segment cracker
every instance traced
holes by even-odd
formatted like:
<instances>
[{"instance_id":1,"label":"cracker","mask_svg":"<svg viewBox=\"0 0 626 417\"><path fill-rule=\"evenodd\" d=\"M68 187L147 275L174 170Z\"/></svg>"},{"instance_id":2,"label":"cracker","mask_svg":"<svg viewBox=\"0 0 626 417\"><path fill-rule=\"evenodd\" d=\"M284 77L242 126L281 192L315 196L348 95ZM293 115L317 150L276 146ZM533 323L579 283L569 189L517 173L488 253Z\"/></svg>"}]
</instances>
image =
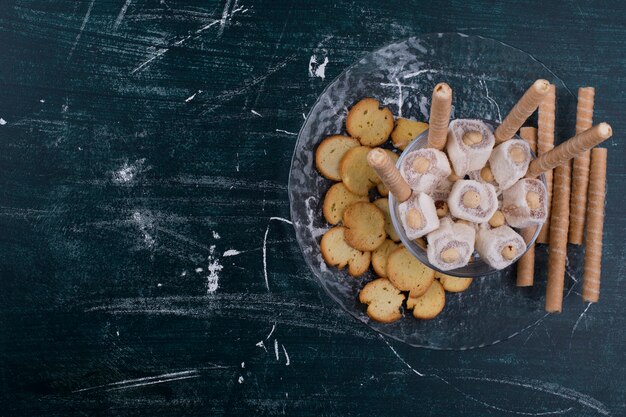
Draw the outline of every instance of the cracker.
<instances>
[{"instance_id":1,"label":"cracker","mask_svg":"<svg viewBox=\"0 0 626 417\"><path fill-rule=\"evenodd\" d=\"M368 305L367 310L367 315L373 320L384 323L390 323L399 320L402 316L401 309L405 296L397 289L393 285L387 278L380 278L366 284L360 292L359 297L360 302Z\"/></svg>"},{"instance_id":2,"label":"cracker","mask_svg":"<svg viewBox=\"0 0 626 417\"><path fill-rule=\"evenodd\" d=\"M338 224L341 220L345 209L353 203L361 201L362 202L368 202L369 200L367 196L360 196L352 193L347 189L343 183L340 182L333 185L327 192L324 198L323 207L323 213L327 222L333 225Z\"/></svg>"},{"instance_id":3,"label":"cracker","mask_svg":"<svg viewBox=\"0 0 626 417\"><path fill-rule=\"evenodd\" d=\"M395 242L400 242L400 237L394 227L391 219L389 206L387 198L379 198L372 203L377 206L383 213L385 218L385 231L390 239L391 239Z\"/></svg>"},{"instance_id":4,"label":"cracker","mask_svg":"<svg viewBox=\"0 0 626 417\"><path fill-rule=\"evenodd\" d=\"M404 247L400 247L389 254L386 267L387 276L397 289L404 291L410 291L413 298L418 297L425 293L434 280L434 270L430 269L416 258Z\"/></svg>"},{"instance_id":5,"label":"cracker","mask_svg":"<svg viewBox=\"0 0 626 417\"><path fill-rule=\"evenodd\" d=\"M374 204L367 202L355 202L345 209L343 216L343 223L346 228L345 235L346 242L352 247L361 251L372 251L379 247L386 239L384 214Z\"/></svg>"},{"instance_id":6,"label":"cracker","mask_svg":"<svg viewBox=\"0 0 626 417\"><path fill-rule=\"evenodd\" d=\"M403 151L415 138L428 129L429 125L426 123L403 118L397 118L394 129L391 134L393 146Z\"/></svg>"},{"instance_id":7,"label":"cracker","mask_svg":"<svg viewBox=\"0 0 626 417\"><path fill-rule=\"evenodd\" d=\"M346 152L341 160L339 170L341 179L348 190L357 195L366 196L369 190L381 182L374 169L370 167L367 161L367 155L371 149L365 146L359 146L350 149Z\"/></svg>"},{"instance_id":8,"label":"cracker","mask_svg":"<svg viewBox=\"0 0 626 417\"><path fill-rule=\"evenodd\" d=\"M385 184L381 182L376 186L378 193L382 196L387 197L389 193L389 191L385 185ZM398 159L399 159L399 155L387 149L383 149L390 157L394 165L395 165Z\"/></svg>"},{"instance_id":9,"label":"cracker","mask_svg":"<svg viewBox=\"0 0 626 417\"><path fill-rule=\"evenodd\" d=\"M334 135L326 138L321 142L317 148L315 155L315 159L316 167L323 176L334 181L341 181L341 177L339 171L339 165L342 158L349 149L359 146L359 141L348 136Z\"/></svg>"},{"instance_id":10,"label":"cracker","mask_svg":"<svg viewBox=\"0 0 626 417\"><path fill-rule=\"evenodd\" d=\"M474 278L461 278L452 276L439 272L435 272L435 278L439 280L443 287L445 291L450 292L464 292L471 284Z\"/></svg>"},{"instance_id":11,"label":"cracker","mask_svg":"<svg viewBox=\"0 0 626 417\"><path fill-rule=\"evenodd\" d=\"M388 256L391 252L398 248L400 245L396 243L389 239L386 239L383 244L376 249L372 254L371 260L372 266L374 270L379 277L387 277L386 267Z\"/></svg>"},{"instance_id":12,"label":"cracker","mask_svg":"<svg viewBox=\"0 0 626 417\"><path fill-rule=\"evenodd\" d=\"M370 98L365 98L358 102L349 110L346 121L346 131L353 137L359 140L362 145L371 146L377 146L385 142L388 138L393 129L394 123L393 113L386 107L379 109L379 103L376 99Z\"/></svg>"},{"instance_id":13,"label":"cracker","mask_svg":"<svg viewBox=\"0 0 626 417\"><path fill-rule=\"evenodd\" d=\"M355 249L348 245L345 239L345 227L334 227L325 233L321 240L320 247L322 255L326 263L331 266L336 266L341 269L348 265L348 273L352 276L359 276L366 272L370 264L371 252L362 252Z\"/></svg>"},{"instance_id":14,"label":"cracker","mask_svg":"<svg viewBox=\"0 0 626 417\"><path fill-rule=\"evenodd\" d=\"M416 298L410 296L407 300L407 308L412 309L414 317L420 319L431 319L437 316L443 309L445 305L445 294L444 287L436 279L424 294Z\"/></svg>"}]
</instances>

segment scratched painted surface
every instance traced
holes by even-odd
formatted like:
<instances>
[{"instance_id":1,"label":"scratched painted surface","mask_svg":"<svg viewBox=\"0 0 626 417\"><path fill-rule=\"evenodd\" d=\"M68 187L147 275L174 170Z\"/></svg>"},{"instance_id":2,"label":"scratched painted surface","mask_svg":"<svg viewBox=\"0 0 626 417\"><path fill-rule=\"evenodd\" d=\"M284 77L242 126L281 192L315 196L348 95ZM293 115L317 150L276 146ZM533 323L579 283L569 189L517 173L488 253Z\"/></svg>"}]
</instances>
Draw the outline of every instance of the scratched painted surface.
<instances>
[{"instance_id":1,"label":"scratched painted surface","mask_svg":"<svg viewBox=\"0 0 626 417\"><path fill-rule=\"evenodd\" d=\"M502 416L507 415L623 416L626 412L624 249L625 162L623 145L624 71L625 6L620 2L562 2L557 8L547 2L532 7L460 2L275 2L228 0L206 4L168 0L91 0L83 1L6 1L0 9L0 282L0 409L3 415L299 415L424 415ZM409 36L451 30L492 37L531 53L573 89L583 84L596 86L597 120L611 121L617 136L608 144L610 172L601 303L587 307L575 293L567 299L565 311L509 340L485 348L462 352L415 349L377 335L333 304L304 264L289 221L287 180L292 150L303 116L330 80L367 51Z\"/></svg>"}]
</instances>

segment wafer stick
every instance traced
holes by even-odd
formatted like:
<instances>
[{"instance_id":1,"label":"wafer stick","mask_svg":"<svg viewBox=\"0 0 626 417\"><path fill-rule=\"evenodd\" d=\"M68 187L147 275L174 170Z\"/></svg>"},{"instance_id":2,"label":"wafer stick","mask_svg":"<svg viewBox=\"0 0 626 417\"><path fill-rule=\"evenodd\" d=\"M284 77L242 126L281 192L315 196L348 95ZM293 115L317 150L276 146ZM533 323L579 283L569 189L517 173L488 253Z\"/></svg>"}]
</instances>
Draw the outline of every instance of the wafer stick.
<instances>
[{"instance_id":1,"label":"wafer stick","mask_svg":"<svg viewBox=\"0 0 626 417\"><path fill-rule=\"evenodd\" d=\"M436 149L441 150L445 147L447 138L448 128L451 110L452 96L452 89L445 83L438 83L433 90L429 121L428 146Z\"/></svg>"},{"instance_id":2,"label":"wafer stick","mask_svg":"<svg viewBox=\"0 0 626 417\"><path fill-rule=\"evenodd\" d=\"M567 238L569 218L569 209L570 179L571 171L570 162L566 161L565 163L557 167L554 172L554 177L553 200L550 227L548 270L545 311L550 312L561 312L562 308L563 291L567 253Z\"/></svg>"},{"instance_id":3,"label":"wafer stick","mask_svg":"<svg viewBox=\"0 0 626 417\"><path fill-rule=\"evenodd\" d=\"M379 148L375 148L368 152L367 158L368 164L375 170L382 181L389 191L397 199L399 203L406 201L410 196L412 192L411 188L400 174L400 173L387 153L383 150Z\"/></svg>"},{"instance_id":4,"label":"wafer stick","mask_svg":"<svg viewBox=\"0 0 626 417\"><path fill-rule=\"evenodd\" d=\"M606 140L612 136L612 129L610 125L606 123L601 123L585 131L562 143L550 151L540 156L531 162L526 176L532 178L537 176L566 162Z\"/></svg>"},{"instance_id":5,"label":"wafer stick","mask_svg":"<svg viewBox=\"0 0 626 417\"><path fill-rule=\"evenodd\" d=\"M585 217L585 210L587 199L587 191L589 179L590 151L587 151L575 158L573 163L572 180L572 186L570 204L570 221L568 238L570 243L581 245L583 242L583 237ZM576 120L576 134L580 133L592 127L592 122L595 91L594 87L583 87L578 89L578 98Z\"/></svg>"},{"instance_id":6,"label":"wafer stick","mask_svg":"<svg viewBox=\"0 0 626 417\"><path fill-rule=\"evenodd\" d=\"M597 302L599 298L602 250L602 245L606 180L607 149L603 148L593 148L591 152L590 175L589 179L586 234L585 244L586 248L584 261L583 284L583 300L590 302Z\"/></svg>"},{"instance_id":7,"label":"wafer stick","mask_svg":"<svg viewBox=\"0 0 626 417\"><path fill-rule=\"evenodd\" d=\"M520 136L529 146L532 152L536 154L537 150L537 137L538 135L537 128L533 127L527 127L529 126L520 128Z\"/></svg>"},{"instance_id":8,"label":"wafer stick","mask_svg":"<svg viewBox=\"0 0 626 417\"><path fill-rule=\"evenodd\" d=\"M539 106L538 123L538 155L544 154L554 148L555 115L556 101L556 90L554 85L550 85L547 93L544 99ZM542 227L537 238L537 243L548 243L549 239L550 221L550 214L552 197L553 173L551 170L545 172L547 195L547 210L548 216L546 221Z\"/></svg>"},{"instance_id":9,"label":"wafer stick","mask_svg":"<svg viewBox=\"0 0 626 417\"><path fill-rule=\"evenodd\" d=\"M511 139L514 135L528 118L537 108L548 91L549 82L540 78L534 82L532 86L528 89L505 118L503 122L498 127L494 133L496 144L498 144Z\"/></svg>"},{"instance_id":10,"label":"wafer stick","mask_svg":"<svg viewBox=\"0 0 626 417\"><path fill-rule=\"evenodd\" d=\"M518 260L517 267L517 278L516 285L520 287L532 286L534 282L535 256L535 247L533 243L523 256ZM537 129L533 127L522 127L520 130L520 137L528 143L532 151L536 153L537 137ZM528 244L532 238L536 230L536 227L530 227L521 230L521 235L526 243Z\"/></svg>"}]
</instances>

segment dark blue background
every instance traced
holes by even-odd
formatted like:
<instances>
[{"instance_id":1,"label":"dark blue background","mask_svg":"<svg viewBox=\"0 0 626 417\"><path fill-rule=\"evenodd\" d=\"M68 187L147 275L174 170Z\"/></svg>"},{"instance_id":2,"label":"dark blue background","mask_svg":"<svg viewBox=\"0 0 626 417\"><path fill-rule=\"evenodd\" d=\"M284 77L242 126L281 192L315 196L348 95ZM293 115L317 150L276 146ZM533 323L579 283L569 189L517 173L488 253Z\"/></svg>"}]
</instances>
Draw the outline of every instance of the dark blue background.
<instances>
[{"instance_id":1,"label":"dark blue background","mask_svg":"<svg viewBox=\"0 0 626 417\"><path fill-rule=\"evenodd\" d=\"M226 0L211 3L167 0L98 0L79 2L59 1L5 1L0 7L0 117L7 122L0 126L0 415L8 415L308 415L351 415L486 416L555 414L569 416L626 415L626 393L624 293L625 167L624 143L626 4L618 1L513 2L369 1L276 1ZM555 72L573 90L584 85L596 86L596 120L610 121L616 133L609 147L609 186L601 302L587 309L576 293L567 300L564 312L507 341L479 350L457 352L416 349L381 338L338 308L323 292L304 263L290 225L273 217L288 218L287 179L291 155L303 114L332 79L363 54L399 39L425 33L453 31L488 36L527 51ZM310 56L329 57L324 78L309 75ZM217 291L207 294L210 265L219 278ZM266 253L269 293L265 287L262 254ZM242 252L235 256L223 256L230 248Z\"/></svg>"}]
</instances>

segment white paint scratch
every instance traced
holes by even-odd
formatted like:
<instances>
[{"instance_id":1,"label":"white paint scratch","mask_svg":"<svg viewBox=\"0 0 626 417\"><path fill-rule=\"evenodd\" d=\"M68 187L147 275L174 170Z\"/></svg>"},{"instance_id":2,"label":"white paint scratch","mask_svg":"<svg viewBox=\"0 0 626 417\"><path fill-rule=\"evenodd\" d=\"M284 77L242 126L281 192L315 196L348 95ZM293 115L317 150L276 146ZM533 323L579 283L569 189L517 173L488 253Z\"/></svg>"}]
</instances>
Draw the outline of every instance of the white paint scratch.
<instances>
[{"instance_id":1,"label":"white paint scratch","mask_svg":"<svg viewBox=\"0 0 626 417\"><path fill-rule=\"evenodd\" d=\"M290 364L290 358L286 350L285 346L281 344L282 349L284 353L286 361L285 366L289 366Z\"/></svg>"},{"instance_id":2,"label":"white paint scratch","mask_svg":"<svg viewBox=\"0 0 626 417\"><path fill-rule=\"evenodd\" d=\"M424 377L425 375L415 369L404 360L384 337L380 336L381 338L397 358L414 373L420 377Z\"/></svg>"},{"instance_id":3,"label":"white paint scratch","mask_svg":"<svg viewBox=\"0 0 626 417\"><path fill-rule=\"evenodd\" d=\"M197 95L198 94L202 93L202 90L199 90L193 94L185 99L186 104L188 102L189 102L194 99Z\"/></svg>"},{"instance_id":4,"label":"white paint scratch","mask_svg":"<svg viewBox=\"0 0 626 417\"><path fill-rule=\"evenodd\" d=\"M305 120L306 122L306 117L305 113L302 113L303 120Z\"/></svg>"},{"instance_id":5,"label":"white paint scratch","mask_svg":"<svg viewBox=\"0 0 626 417\"><path fill-rule=\"evenodd\" d=\"M157 51L152 57L142 63L131 71L130 75L134 74L139 71L143 68L145 67L154 60L165 54L168 50L168 48L161 48L157 50Z\"/></svg>"},{"instance_id":6,"label":"white paint scratch","mask_svg":"<svg viewBox=\"0 0 626 417\"><path fill-rule=\"evenodd\" d=\"M280 360L279 353L278 343L277 339L274 339L274 349L276 360L278 361Z\"/></svg>"},{"instance_id":7,"label":"white paint scratch","mask_svg":"<svg viewBox=\"0 0 626 417\"><path fill-rule=\"evenodd\" d=\"M425 69L407 74L401 77L406 80L406 79L410 79L418 76L425 73L438 73L438 71L433 69Z\"/></svg>"},{"instance_id":8,"label":"white paint scratch","mask_svg":"<svg viewBox=\"0 0 626 417\"><path fill-rule=\"evenodd\" d=\"M497 111L498 117L498 122L501 122L502 120L500 108L497 102L489 95L489 91L487 86L485 80L482 79L478 81L483 85L483 86L485 90L486 94L485 100L486 99L493 104Z\"/></svg>"},{"instance_id":9,"label":"white paint scratch","mask_svg":"<svg viewBox=\"0 0 626 417\"><path fill-rule=\"evenodd\" d=\"M204 26L203 26L197 30L196 31L195 33L198 34L208 29L218 23L220 23L220 20L215 20L208 24Z\"/></svg>"},{"instance_id":10,"label":"white paint scratch","mask_svg":"<svg viewBox=\"0 0 626 417\"><path fill-rule=\"evenodd\" d=\"M329 62L328 57L324 57L324 59L320 64L316 55L315 54L310 57L310 60L308 66L309 77L318 77L324 80L325 78L325 73L326 67Z\"/></svg>"},{"instance_id":11,"label":"white paint scratch","mask_svg":"<svg viewBox=\"0 0 626 417\"><path fill-rule=\"evenodd\" d=\"M123 19L132 0L126 0L119 13L114 23L113 30L114 31L116 31L121 23Z\"/></svg>"},{"instance_id":12,"label":"white paint scratch","mask_svg":"<svg viewBox=\"0 0 626 417\"><path fill-rule=\"evenodd\" d=\"M269 291L269 285L267 269L267 239L270 227L270 225L272 220L281 221L289 224L293 224L291 221L281 217L270 217L264 236L262 249L263 265L263 270L264 278L267 290Z\"/></svg>"},{"instance_id":13,"label":"white paint scratch","mask_svg":"<svg viewBox=\"0 0 626 417\"><path fill-rule=\"evenodd\" d=\"M583 317L587 312L592 304L590 301L587 306L584 310L580 315L576 321L572 329L570 339L570 343L577 328Z\"/></svg>"},{"instance_id":14,"label":"white paint scratch","mask_svg":"<svg viewBox=\"0 0 626 417\"><path fill-rule=\"evenodd\" d=\"M218 232L216 231L212 231L212 234L213 238L217 240L220 239L220 236Z\"/></svg>"},{"instance_id":15,"label":"white paint scratch","mask_svg":"<svg viewBox=\"0 0 626 417\"><path fill-rule=\"evenodd\" d=\"M276 327L276 323L274 323L270 332L266 337L265 340L267 340L271 337L274 332Z\"/></svg>"},{"instance_id":16,"label":"white paint scratch","mask_svg":"<svg viewBox=\"0 0 626 417\"><path fill-rule=\"evenodd\" d=\"M224 257L228 257L235 256L239 255L241 252L237 250L233 249L229 249L224 252L222 256Z\"/></svg>"},{"instance_id":17,"label":"white paint scratch","mask_svg":"<svg viewBox=\"0 0 626 417\"><path fill-rule=\"evenodd\" d=\"M189 370L179 372L167 373L160 375L127 380L85 388L74 391L74 393L90 391L102 388L106 389L106 391L111 391L131 388L149 385L159 384L169 382L186 379L200 377L199 372L195 369Z\"/></svg>"},{"instance_id":18,"label":"white paint scratch","mask_svg":"<svg viewBox=\"0 0 626 417\"><path fill-rule=\"evenodd\" d=\"M242 362L241 364L241 368L244 369L245 367L245 362Z\"/></svg>"},{"instance_id":19,"label":"white paint scratch","mask_svg":"<svg viewBox=\"0 0 626 417\"><path fill-rule=\"evenodd\" d=\"M216 257L215 259L209 259L209 263L208 268L209 275L207 277L207 294L214 293L219 287L219 273L223 268L219 261Z\"/></svg>"},{"instance_id":20,"label":"white paint scratch","mask_svg":"<svg viewBox=\"0 0 626 417\"><path fill-rule=\"evenodd\" d=\"M244 380L243 376L239 376L238 381L239 384L241 384L245 381Z\"/></svg>"},{"instance_id":21,"label":"white paint scratch","mask_svg":"<svg viewBox=\"0 0 626 417\"><path fill-rule=\"evenodd\" d=\"M428 108L428 97L424 96L423 95L420 99L419 105L420 111L422 114L425 120L428 121L429 119L430 114Z\"/></svg>"},{"instance_id":22,"label":"white paint scratch","mask_svg":"<svg viewBox=\"0 0 626 417\"><path fill-rule=\"evenodd\" d=\"M267 353L267 349L263 341L260 341L254 345L259 347L263 348Z\"/></svg>"},{"instance_id":23,"label":"white paint scratch","mask_svg":"<svg viewBox=\"0 0 626 417\"><path fill-rule=\"evenodd\" d=\"M229 16L229 12L231 1L232 0L226 0L225 6L222 13L222 17L220 21L220 27L218 31L218 37L222 37L220 36L222 35L228 20Z\"/></svg>"},{"instance_id":24,"label":"white paint scratch","mask_svg":"<svg viewBox=\"0 0 626 417\"><path fill-rule=\"evenodd\" d=\"M6 119L0 118L0 125L6 125L7 123L7 121L5 120Z\"/></svg>"},{"instance_id":25,"label":"white paint scratch","mask_svg":"<svg viewBox=\"0 0 626 417\"><path fill-rule=\"evenodd\" d=\"M253 109L252 108L251 113L260 117L264 117L262 115Z\"/></svg>"},{"instance_id":26,"label":"white paint scratch","mask_svg":"<svg viewBox=\"0 0 626 417\"><path fill-rule=\"evenodd\" d=\"M200 267L196 268L195 271L196 273L200 273L204 271L204 269Z\"/></svg>"},{"instance_id":27,"label":"white paint scratch","mask_svg":"<svg viewBox=\"0 0 626 417\"><path fill-rule=\"evenodd\" d=\"M83 19L81 26L73 44L68 56L67 60L69 61L71 58L77 45L79 42L88 21L90 17L91 12L95 2L95 0L92 0Z\"/></svg>"},{"instance_id":28,"label":"white paint scratch","mask_svg":"<svg viewBox=\"0 0 626 417\"><path fill-rule=\"evenodd\" d=\"M275 129L275 131L280 133L284 133L288 135L296 136L299 134L292 132L281 129Z\"/></svg>"},{"instance_id":29,"label":"white paint scratch","mask_svg":"<svg viewBox=\"0 0 626 417\"><path fill-rule=\"evenodd\" d=\"M149 249L154 246L156 242L155 238L150 234L150 233L153 228L153 221L149 215L143 214L137 211L132 214L132 220L135 224L143 236L144 241Z\"/></svg>"}]
</instances>

